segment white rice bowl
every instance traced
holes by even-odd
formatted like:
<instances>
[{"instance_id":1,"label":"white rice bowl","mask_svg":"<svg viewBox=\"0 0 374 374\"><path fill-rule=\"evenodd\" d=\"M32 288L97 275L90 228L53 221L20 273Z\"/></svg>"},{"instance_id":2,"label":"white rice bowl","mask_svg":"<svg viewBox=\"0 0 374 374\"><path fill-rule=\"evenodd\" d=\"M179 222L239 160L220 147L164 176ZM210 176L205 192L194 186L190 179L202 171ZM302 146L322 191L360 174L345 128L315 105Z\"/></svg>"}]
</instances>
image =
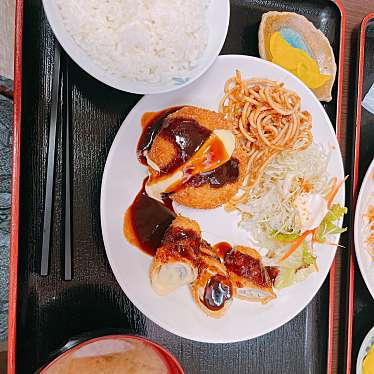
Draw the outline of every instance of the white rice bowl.
<instances>
[{"instance_id":1,"label":"white rice bowl","mask_svg":"<svg viewBox=\"0 0 374 374\"><path fill-rule=\"evenodd\" d=\"M78 0L42 0L50 24L57 38L64 49L81 67L96 78L113 87L136 93L156 93L170 91L190 83L206 71L220 52L226 36L229 18L229 0L214 1L210 0Z\"/></svg>"}]
</instances>

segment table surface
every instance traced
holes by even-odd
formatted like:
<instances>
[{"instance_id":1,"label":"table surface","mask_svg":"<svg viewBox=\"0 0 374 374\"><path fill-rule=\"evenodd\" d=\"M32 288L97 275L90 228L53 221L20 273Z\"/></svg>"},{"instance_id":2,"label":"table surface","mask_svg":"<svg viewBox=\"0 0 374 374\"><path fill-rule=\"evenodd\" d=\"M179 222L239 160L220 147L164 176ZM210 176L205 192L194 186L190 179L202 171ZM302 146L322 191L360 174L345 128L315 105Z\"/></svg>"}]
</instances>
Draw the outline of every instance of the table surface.
<instances>
[{"instance_id":1,"label":"table surface","mask_svg":"<svg viewBox=\"0 0 374 374\"><path fill-rule=\"evenodd\" d=\"M341 135L342 139L342 152L346 162L350 162L351 154L354 117L353 103L355 90L355 74L357 39L357 32L360 24L364 16L371 11L374 11L374 0L342 0L346 9L346 15L347 19L346 26L344 77L343 91ZM343 346L339 340L338 333L342 328L342 322L339 311L341 305L338 301L335 306L334 317L334 348L333 373L341 372L338 367L338 355ZM341 271L345 271L345 263L344 259L348 257L348 249L344 248L338 250L336 261L336 270L335 284L336 300L340 300L341 289L341 279L339 275ZM12 4L14 0L5 0L5 3ZM4 43L12 47L12 43ZM4 22L0 22L0 26L4 24ZM4 45L2 45L2 52L4 49ZM8 19L8 23L12 24Z\"/></svg>"},{"instance_id":2,"label":"table surface","mask_svg":"<svg viewBox=\"0 0 374 374\"><path fill-rule=\"evenodd\" d=\"M0 141L1 145L0 192L0 209L2 213L0 220L0 253L1 257L0 262L0 363L0 374L5 374L7 365L6 354L6 341L1 340L6 338L7 311L8 307L7 298L7 293L8 275L7 277L9 258L9 242L10 198L10 160L11 150L10 148L12 105L11 101L4 96L0 96ZM15 0L0 0L0 76L13 79L13 54ZM2 84L0 77L0 86Z\"/></svg>"}]
</instances>

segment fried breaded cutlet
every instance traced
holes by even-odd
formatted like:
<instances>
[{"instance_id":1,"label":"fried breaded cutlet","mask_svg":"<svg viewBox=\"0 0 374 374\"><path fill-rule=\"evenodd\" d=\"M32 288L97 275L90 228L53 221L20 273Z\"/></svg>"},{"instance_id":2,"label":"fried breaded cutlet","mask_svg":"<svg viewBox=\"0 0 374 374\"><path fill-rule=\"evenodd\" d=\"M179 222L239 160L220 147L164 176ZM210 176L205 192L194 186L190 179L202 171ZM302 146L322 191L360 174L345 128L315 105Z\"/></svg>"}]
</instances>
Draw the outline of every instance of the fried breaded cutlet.
<instances>
[{"instance_id":1,"label":"fried breaded cutlet","mask_svg":"<svg viewBox=\"0 0 374 374\"><path fill-rule=\"evenodd\" d=\"M262 263L260 254L253 248L242 246L237 246L225 256L225 265L231 279L236 287L237 297L244 300L265 303L277 297L273 288L272 280L266 267Z\"/></svg>"},{"instance_id":2,"label":"fried breaded cutlet","mask_svg":"<svg viewBox=\"0 0 374 374\"><path fill-rule=\"evenodd\" d=\"M245 177L245 171L247 163L247 154L241 146L238 139L235 139L235 148L229 161L213 170L208 173L202 173L193 177L180 188L169 195L171 199L182 205L203 209L215 208L228 202L237 192L242 184ZM195 121L203 133L204 128L208 134L215 130L232 130L232 125L230 121L225 120L222 114L196 107L187 106L167 116L165 121L172 121L178 119L189 121ZM155 164L161 171L173 163L176 158L180 156L180 148L178 148L178 141L172 141L166 137L158 134L155 138L151 147L147 155L148 160L152 167L149 168L152 175L160 171L154 169ZM188 133L182 143L184 147L187 139L188 144ZM198 134L202 137L205 134ZM183 158L183 162L187 161Z\"/></svg>"},{"instance_id":3,"label":"fried breaded cutlet","mask_svg":"<svg viewBox=\"0 0 374 374\"><path fill-rule=\"evenodd\" d=\"M235 291L232 283L228 276L225 266L215 254L210 244L201 238L201 233L200 228L197 222L181 216L178 216L172 223L166 232L162 241L161 245L158 249L152 263L150 273L152 289L161 296L168 294L185 285L193 284L191 290L195 303L208 315L217 318L222 317L229 307L235 294Z\"/></svg>"},{"instance_id":4,"label":"fried breaded cutlet","mask_svg":"<svg viewBox=\"0 0 374 374\"><path fill-rule=\"evenodd\" d=\"M194 301L207 315L216 318L220 318L226 313L235 297L248 301L261 303L265 304L276 297L273 287L274 279L280 271L276 268L263 266L261 255L253 248L242 246L235 246L228 251L223 258L219 257L215 249L201 237L201 230L197 222L179 215L168 228L152 262L150 273L152 288L160 295L166 295L185 285L190 285Z\"/></svg>"},{"instance_id":5,"label":"fried breaded cutlet","mask_svg":"<svg viewBox=\"0 0 374 374\"><path fill-rule=\"evenodd\" d=\"M181 216L178 216L172 223L166 232L161 244L157 251L152 263L150 271L151 284L156 293L160 295L165 295L184 285L189 284L196 279L198 272L198 255L201 239L201 233L200 228L197 222Z\"/></svg>"}]
</instances>

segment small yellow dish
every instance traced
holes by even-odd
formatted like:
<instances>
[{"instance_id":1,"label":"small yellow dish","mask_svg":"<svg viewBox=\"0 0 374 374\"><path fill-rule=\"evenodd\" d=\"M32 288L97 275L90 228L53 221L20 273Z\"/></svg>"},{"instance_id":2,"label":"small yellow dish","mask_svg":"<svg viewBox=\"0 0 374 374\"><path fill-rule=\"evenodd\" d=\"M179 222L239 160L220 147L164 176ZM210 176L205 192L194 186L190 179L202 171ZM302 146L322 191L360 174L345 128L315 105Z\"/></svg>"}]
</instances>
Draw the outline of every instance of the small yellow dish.
<instances>
[{"instance_id":1,"label":"small yellow dish","mask_svg":"<svg viewBox=\"0 0 374 374\"><path fill-rule=\"evenodd\" d=\"M362 374L374 374L374 345L373 345L370 350L367 354L363 361L362 370Z\"/></svg>"},{"instance_id":2,"label":"small yellow dish","mask_svg":"<svg viewBox=\"0 0 374 374\"><path fill-rule=\"evenodd\" d=\"M327 37L319 30L306 18L299 14L291 12L280 12L272 11L263 14L258 33L259 41L259 51L260 57L281 66L302 80L314 93L320 101L332 101L332 90L336 74L336 65L334 53Z\"/></svg>"},{"instance_id":3,"label":"small yellow dish","mask_svg":"<svg viewBox=\"0 0 374 374\"><path fill-rule=\"evenodd\" d=\"M314 89L322 86L332 77L327 74L321 74L317 62L304 51L290 45L282 36L280 32L274 32L270 39L270 57L272 62L285 68L302 80L309 88Z\"/></svg>"}]
</instances>

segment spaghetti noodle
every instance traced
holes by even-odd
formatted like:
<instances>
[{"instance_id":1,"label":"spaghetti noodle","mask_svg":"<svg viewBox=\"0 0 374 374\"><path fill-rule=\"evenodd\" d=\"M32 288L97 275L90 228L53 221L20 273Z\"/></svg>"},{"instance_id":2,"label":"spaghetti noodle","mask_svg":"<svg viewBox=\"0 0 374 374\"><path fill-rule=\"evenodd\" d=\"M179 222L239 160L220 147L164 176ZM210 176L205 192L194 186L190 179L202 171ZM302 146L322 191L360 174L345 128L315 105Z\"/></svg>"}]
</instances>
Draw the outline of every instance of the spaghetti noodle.
<instances>
[{"instance_id":1,"label":"spaghetti noodle","mask_svg":"<svg viewBox=\"0 0 374 374\"><path fill-rule=\"evenodd\" d=\"M312 118L310 112L300 110L301 98L294 92L290 91L283 87L283 83L276 82L265 79L254 79L242 80L240 71L236 70L235 76L227 80L224 87L224 95L220 102L220 112L234 124L234 131L241 140L244 147L248 154L248 162L247 175L242 194L233 198L226 208L232 211L237 203L246 203L248 196L247 191L256 183L269 161L283 150L300 151L306 149L312 142L313 138L311 130L312 126Z\"/></svg>"}]
</instances>

